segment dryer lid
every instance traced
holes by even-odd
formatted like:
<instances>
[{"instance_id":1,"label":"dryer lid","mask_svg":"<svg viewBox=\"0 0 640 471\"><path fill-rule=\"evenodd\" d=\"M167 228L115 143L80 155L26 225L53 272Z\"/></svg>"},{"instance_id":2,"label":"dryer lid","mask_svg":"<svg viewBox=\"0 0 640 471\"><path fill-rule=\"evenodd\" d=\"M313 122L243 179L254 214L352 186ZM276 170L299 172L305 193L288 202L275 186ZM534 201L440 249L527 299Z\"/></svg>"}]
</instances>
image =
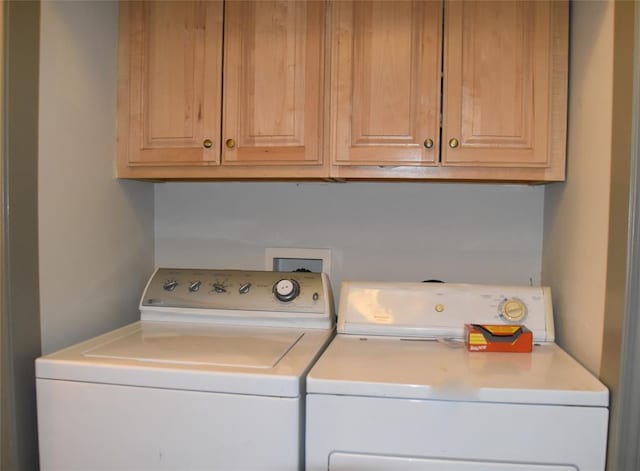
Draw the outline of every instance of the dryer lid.
<instances>
[{"instance_id":1,"label":"dryer lid","mask_svg":"<svg viewBox=\"0 0 640 471\"><path fill-rule=\"evenodd\" d=\"M407 399L442 400L449 401L608 407L608 389L587 370L559 347L551 343L535 346L532 353L502 353L468 352L461 343L444 343L432 340L404 340L393 338L357 336L338 334L307 376L307 393L322 394Z\"/></svg>"}]
</instances>

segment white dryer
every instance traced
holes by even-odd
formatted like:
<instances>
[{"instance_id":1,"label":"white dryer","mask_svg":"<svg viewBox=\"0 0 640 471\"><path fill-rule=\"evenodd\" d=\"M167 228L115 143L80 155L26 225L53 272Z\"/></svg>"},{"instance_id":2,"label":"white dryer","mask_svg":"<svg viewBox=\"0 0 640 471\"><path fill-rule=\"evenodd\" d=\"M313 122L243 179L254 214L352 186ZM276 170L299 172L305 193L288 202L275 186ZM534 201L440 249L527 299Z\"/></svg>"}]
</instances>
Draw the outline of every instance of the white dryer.
<instances>
[{"instance_id":1,"label":"white dryer","mask_svg":"<svg viewBox=\"0 0 640 471\"><path fill-rule=\"evenodd\" d=\"M338 334L307 376L307 430L306 471L394 470L415 471L603 471L605 466L608 415L608 389L555 343L550 292L548 288L418 283L343 283L338 314ZM462 341L464 323L507 324L523 323L533 332L534 344L532 353L468 352Z\"/></svg>"},{"instance_id":2,"label":"white dryer","mask_svg":"<svg viewBox=\"0 0 640 471\"><path fill-rule=\"evenodd\" d=\"M334 320L330 286L324 274L192 269L159 269L152 275L140 302L141 320L122 328L36 360L36 378L41 470L245 470L300 470L304 463L304 398L305 376L334 333Z\"/></svg>"}]
</instances>

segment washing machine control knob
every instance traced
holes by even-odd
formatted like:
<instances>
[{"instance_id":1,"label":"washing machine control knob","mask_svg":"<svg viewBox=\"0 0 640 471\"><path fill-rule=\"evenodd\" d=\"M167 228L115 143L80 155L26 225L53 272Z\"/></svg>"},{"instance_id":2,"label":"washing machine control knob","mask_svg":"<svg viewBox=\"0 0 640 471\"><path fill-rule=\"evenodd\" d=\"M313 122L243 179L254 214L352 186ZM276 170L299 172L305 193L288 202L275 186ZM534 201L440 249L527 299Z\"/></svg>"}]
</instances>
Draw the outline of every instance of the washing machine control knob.
<instances>
[{"instance_id":1,"label":"washing machine control knob","mask_svg":"<svg viewBox=\"0 0 640 471\"><path fill-rule=\"evenodd\" d=\"M172 291L178 286L178 282L177 281L173 279L168 279L170 280L166 280L163 284L163 289L166 291Z\"/></svg>"},{"instance_id":2,"label":"washing machine control knob","mask_svg":"<svg viewBox=\"0 0 640 471\"><path fill-rule=\"evenodd\" d=\"M252 285L250 282L246 282L241 285L238 290L240 294L247 294L250 290Z\"/></svg>"},{"instance_id":3,"label":"washing machine control knob","mask_svg":"<svg viewBox=\"0 0 640 471\"><path fill-rule=\"evenodd\" d=\"M221 283L213 283L212 288L213 286L213 290L217 293L226 293L227 291L226 287Z\"/></svg>"},{"instance_id":4,"label":"washing machine control knob","mask_svg":"<svg viewBox=\"0 0 640 471\"><path fill-rule=\"evenodd\" d=\"M511 323L519 323L523 321L526 316L527 312L527 308L523 301L517 298L507 298L500 304L499 313L500 317L504 320Z\"/></svg>"},{"instance_id":5,"label":"washing machine control knob","mask_svg":"<svg viewBox=\"0 0 640 471\"><path fill-rule=\"evenodd\" d=\"M200 289L202 282L198 280L199 281L191 281L189 284L188 288L190 292L196 292Z\"/></svg>"},{"instance_id":6,"label":"washing machine control knob","mask_svg":"<svg viewBox=\"0 0 640 471\"><path fill-rule=\"evenodd\" d=\"M298 282L294 279L281 279L274 284L273 288L273 292L276 298L280 301L285 302L289 302L296 298L300 293L300 287Z\"/></svg>"}]
</instances>

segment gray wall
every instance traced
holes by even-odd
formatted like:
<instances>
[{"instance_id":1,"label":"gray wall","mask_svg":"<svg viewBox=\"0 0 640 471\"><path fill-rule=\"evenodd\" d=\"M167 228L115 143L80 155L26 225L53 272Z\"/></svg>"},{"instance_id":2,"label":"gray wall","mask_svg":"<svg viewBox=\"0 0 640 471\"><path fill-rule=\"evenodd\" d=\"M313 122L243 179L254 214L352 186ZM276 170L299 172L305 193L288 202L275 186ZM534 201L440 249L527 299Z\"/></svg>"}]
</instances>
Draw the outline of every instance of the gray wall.
<instances>
[{"instance_id":1,"label":"gray wall","mask_svg":"<svg viewBox=\"0 0 640 471\"><path fill-rule=\"evenodd\" d=\"M116 90L117 2L74 2L44 1L42 5L40 83L39 190L39 244L42 351L47 353L139 318L137 304L145 282L153 268L153 183L116 180L114 170L116 115Z\"/></svg>"},{"instance_id":2,"label":"gray wall","mask_svg":"<svg viewBox=\"0 0 640 471\"><path fill-rule=\"evenodd\" d=\"M420 183L169 183L156 185L155 256L156 265L263 269L265 247L328 248L332 251L332 283L336 292L342 279L414 281L436 278L452 282L469 282L539 284L541 271L542 229L544 188L538 186Z\"/></svg>"}]
</instances>

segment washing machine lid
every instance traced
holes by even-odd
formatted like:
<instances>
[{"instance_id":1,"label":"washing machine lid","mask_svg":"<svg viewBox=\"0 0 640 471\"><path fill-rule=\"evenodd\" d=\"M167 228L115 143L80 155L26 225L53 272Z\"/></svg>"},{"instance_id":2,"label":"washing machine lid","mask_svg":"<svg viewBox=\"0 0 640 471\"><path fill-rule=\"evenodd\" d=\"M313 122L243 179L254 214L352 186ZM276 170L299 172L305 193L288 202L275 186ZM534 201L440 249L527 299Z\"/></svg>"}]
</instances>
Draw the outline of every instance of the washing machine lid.
<instances>
[{"instance_id":1,"label":"washing machine lid","mask_svg":"<svg viewBox=\"0 0 640 471\"><path fill-rule=\"evenodd\" d=\"M43 378L136 386L275 396L296 397L300 395L300 385L304 375L330 338L331 328L327 330L220 325L216 326L142 321L39 359L36 363L37 378Z\"/></svg>"},{"instance_id":2,"label":"washing machine lid","mask_svg":"<svg viewBox=\"0 0 640 471\"><path fill-rule=\"evenodd\" d=\"M231 326L221 326L213 330L207 330L191 325L168 328L164 324L139 324L139 328L101 344L87 348L82 355L88 358L111 360L116 359L161 364L175 364L189 366L237 367L258 369L273 368L304 334L297 330L246 328L239 329Z\"/></svg>"},{"instance_id":3,"label":"washing machine lid","mask_svg":"<svg viewBox=\"0 0 640 471\"><path fill-rule=\"evenodd\" d=\"M502 353L468 352L461 343L429 340L404 340L396 338L354 336L339 334L333 341L309 373L307 380L307 393L322 394L436 400L581 406L608 407L608 389L575 360L555 344L536 345L532 353Z\"/></svg>"}]
</instances>

